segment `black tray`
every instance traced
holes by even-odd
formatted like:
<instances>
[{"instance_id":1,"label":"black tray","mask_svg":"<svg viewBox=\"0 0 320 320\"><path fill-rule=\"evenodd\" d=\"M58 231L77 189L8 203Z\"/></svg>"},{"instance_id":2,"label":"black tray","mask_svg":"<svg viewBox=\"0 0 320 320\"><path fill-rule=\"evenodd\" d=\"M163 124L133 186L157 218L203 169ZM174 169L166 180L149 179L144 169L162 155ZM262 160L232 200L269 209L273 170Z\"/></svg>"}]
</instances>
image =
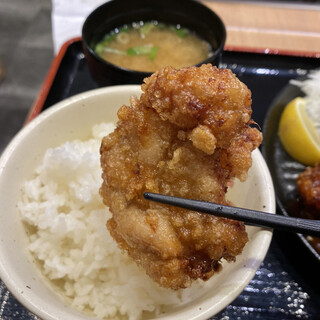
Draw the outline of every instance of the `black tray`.
<instances>
[{"instance_id":1,"label":"black tray","mask_svg":"<svg viewBox=\"0 0 320 320\"><path fill-rule=\"evenodd\" d=\"M320 279L319 275L320 265L314 257L295 234L275 231L270 248L264 261L255 276L236 300L225 309L211 319L218 320L230 320L277 319L281 320L304 319L320 320ZM288 83L290 79L299 77L306 74L310 70L320 68L320 59L309 56L297 56L286 54L278 54L232 51L224 51L221 67L229 68L252 90L253 108L253 118L262 129L265 117L272 102L277 95ZM97 87L90 74L84 56L80 40L68 42L60 53L53 65L37 101L31 110L27 122L36 116L39 112L68 97ZM2 282L0 282L0 319L38 319L20 305L7 290Z\"/></svg>"}]
</instances>

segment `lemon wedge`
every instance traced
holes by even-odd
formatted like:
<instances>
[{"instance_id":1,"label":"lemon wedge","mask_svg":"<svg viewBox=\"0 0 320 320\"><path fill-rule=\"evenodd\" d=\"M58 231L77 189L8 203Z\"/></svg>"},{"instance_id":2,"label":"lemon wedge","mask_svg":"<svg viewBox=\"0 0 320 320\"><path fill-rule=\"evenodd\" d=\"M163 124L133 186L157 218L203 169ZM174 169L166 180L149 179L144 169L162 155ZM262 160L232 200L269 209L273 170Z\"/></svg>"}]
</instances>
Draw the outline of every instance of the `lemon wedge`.
<instances>
[{"instance_id":1,"label":"lemon wedge","mask_svg":"<svg viewBox=\"0 0 320 320\"><path fill-rule=\"evenodd\" d=\"M279 124L278 133L281 142L285 150L296 160L305 165L314 165L315 163L320 161L320 137L312 120L308 115L306 111L306 100L299 96L287 104L281 116Z\"/></svg>"}]
</instances>

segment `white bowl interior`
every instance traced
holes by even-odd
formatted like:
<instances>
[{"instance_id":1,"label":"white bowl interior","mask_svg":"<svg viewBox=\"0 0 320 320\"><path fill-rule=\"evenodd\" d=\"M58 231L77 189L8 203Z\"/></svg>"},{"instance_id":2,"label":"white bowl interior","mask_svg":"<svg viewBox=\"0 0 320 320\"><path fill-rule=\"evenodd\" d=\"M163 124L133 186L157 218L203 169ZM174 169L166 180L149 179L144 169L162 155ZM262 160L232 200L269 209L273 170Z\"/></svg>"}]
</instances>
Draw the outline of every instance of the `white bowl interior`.
<instances>
[{"instance_id":1,"label":"white bowl interior","mask_svg":"<svg viewBox=\"0 0 320 320\"><path fill-rule=\"evenodd\" d=\"M33 259L27 250L27 237L18 212L17 205L20 195L20 187L23 181L31 178L35 169L40 163L46 149L57 146L68 140L80 139L84 140L88 138L93 125L102 122L117 122L116 112L124 104L128 104L130 96L140 94L140 87L133 85L102 88L86 92L65 100L46 110L19 132L6 149L0 159L0 275L2 280L19 301L34 313L44 319L67 319L71 320L91 318L74 310L53 291L42 276ZM177 307L167 311L160 319L206 319L220 311L234 300L254 276L268 249L273 234L270 230L253 227L248 227L249 241L244 250L235 263L225 264L222 272L212 278L205 287L204 294L187 305ZM249 172L248 180L244 183L236 182L234 187L229 192L229 197L237 206L266 211L271 213L275 212L274 190L268 169L259 151L255 150L253 154L253 165Z\"/></svg>"}]
</instances>

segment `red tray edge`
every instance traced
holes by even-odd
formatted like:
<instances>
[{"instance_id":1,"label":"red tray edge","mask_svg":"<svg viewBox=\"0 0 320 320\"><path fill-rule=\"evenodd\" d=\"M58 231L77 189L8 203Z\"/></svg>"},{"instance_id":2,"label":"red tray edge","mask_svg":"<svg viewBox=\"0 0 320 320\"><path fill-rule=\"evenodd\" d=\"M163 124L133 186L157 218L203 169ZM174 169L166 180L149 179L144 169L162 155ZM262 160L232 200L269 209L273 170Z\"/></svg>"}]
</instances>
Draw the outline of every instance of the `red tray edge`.
<instances>
[{"instance_id":1,"label":"red tray edge","mask_svg":"<svg viewBox=\"0 0 320 320\"><path fill-rule=\"evenodd\" d=\"M39 93L30 109L25 121L25 125L33 119L40 113L43 107L45 101L48 95L53 82L62 60L68 48L72 43L77 42L83 40L80 36L68 40L63 44L58 53L53 60L53 61L45 79ZM263 54L295 56L301 57L320 58L320 52L294 51L287 50L283 50L264 48L266 49L260 48L243 47L231 46L226 45L224 49L226 51L231 51L253 53L258 53Z\"/></svg>"},{"instance_id":2,"label":"red tray edge","mask_svg":"<svg viewBox=\"0 0 320 320\"><path fill-rule=\"evenodd\" d=\"M82 37L76 37L66 41L61 47L57 55L55 56L48 72L41 88L38 95L33 103L27 116L25 122L26 125L28 123L33 119L40 113L42 109L56 75L59 68L62 60L69 46L74 42L81 41Z\"/></svg>"}]
</instances>

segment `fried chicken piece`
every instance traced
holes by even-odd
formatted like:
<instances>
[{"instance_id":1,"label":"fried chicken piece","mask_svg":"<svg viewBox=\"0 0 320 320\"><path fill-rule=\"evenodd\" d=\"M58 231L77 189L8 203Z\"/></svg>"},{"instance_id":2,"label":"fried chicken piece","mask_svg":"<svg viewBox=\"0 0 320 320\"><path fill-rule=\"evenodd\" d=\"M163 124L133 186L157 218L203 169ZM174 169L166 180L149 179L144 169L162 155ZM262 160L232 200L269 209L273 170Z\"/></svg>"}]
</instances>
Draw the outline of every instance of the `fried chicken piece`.
<instances>
[{"instance_id":1,"label":"fried chicken piece","mask_svg":"<svg viewBox=\"0 0 320 320\"><path fill-rule=\"evenodd\" d=\"M307 167L305 171L304 171L298 176L297 181L298 190L301 197L305 203L307 207L318 213L318 219L320 219L320 162L313 167Z\"/></svg>"},{"instance_id":2,"label":"fried chicken piece","mask_svg":"<svg viewBox=\"0 0 320 320\"><path fill-rule=\"evenodd\" d=\"M144 200L143 192L151 192L228 204L225 198L228 183L237 176L243 182L252 163L251 152L261 144L262 134L255 128L251 128L251 91L229 70L220 70L210 64L199 67L190 67L177 70L167 67L146 78L142 88L143 93L140 98L132 97L129 106L123 105L118 112L119 121L114 132L103 139L101 147L101 164L103 171L103 183L100 192L106 205L110 207L112 217L106 224L112 236L123 250L145 269L148 275L164 287L175 289L188 287L194 279L208 279L221 268L221 260L234 261L236 256L240 254L248 239L243 223Z\"/></svg>"}]
</instances>

